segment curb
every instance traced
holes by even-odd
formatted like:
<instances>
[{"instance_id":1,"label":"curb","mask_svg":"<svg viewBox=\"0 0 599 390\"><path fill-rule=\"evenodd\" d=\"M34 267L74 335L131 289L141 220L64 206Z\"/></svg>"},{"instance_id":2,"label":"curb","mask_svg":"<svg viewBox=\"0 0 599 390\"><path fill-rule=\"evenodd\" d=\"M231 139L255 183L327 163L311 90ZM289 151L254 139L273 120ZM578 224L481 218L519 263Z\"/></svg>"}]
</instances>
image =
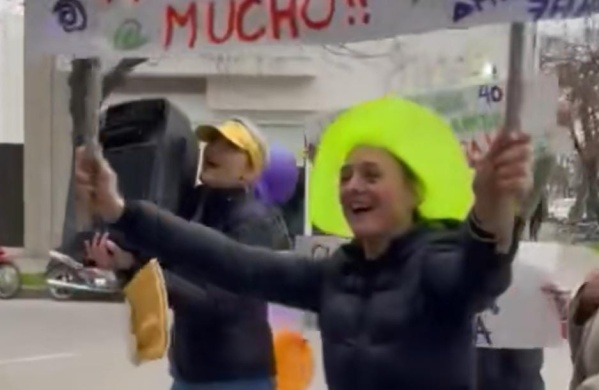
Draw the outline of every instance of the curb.
<instances>
[{"instance_id":1,"label":"curb","mask_svg":"<svg viewBox=\"0 0 599 390\"><path fill-rule=\"evenodd\" d=\"M48 291L44 288L31 288L23 287L19 292L13 299L50 299Z\"/></svg>"},{"instance_id":2,"label":"curb","mask_svg":"<svg viewBox=\"0 0 599 390\"><path fill-rule=\"evenodd\" d=\"M46 288L44 287L33 288L23 287L17 295L17 296L9 300L47 300L54 301ZM125 301L120 294L111 295L93 294L87 294L81 293L68 300L63 301L66 302L114 302L116 303Z\"/></svg>"}]
</instances>

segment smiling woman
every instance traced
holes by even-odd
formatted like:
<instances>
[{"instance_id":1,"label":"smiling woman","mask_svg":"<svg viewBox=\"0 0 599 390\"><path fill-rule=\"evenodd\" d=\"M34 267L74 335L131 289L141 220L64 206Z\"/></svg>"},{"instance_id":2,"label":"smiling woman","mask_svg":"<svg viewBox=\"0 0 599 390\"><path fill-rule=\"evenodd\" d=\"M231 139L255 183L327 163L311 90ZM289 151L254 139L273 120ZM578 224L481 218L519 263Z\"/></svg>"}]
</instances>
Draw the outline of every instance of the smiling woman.
<instances>
[{"instance_id":1,"label":"smiling woman","mask_svg":"<svg viewBox=\"0 0 599 390\"><path fill-rule=\"evenodd\" d=\"M241 245L203 224L190 224L145 202L125 202L118 194L115 175L103 159L90 160L81 152L77 158L80 197L100 215L108 219L137 246L165 259L164 266L181 267L189 278L212 281L228 291L318 313L328 388L332 390L380 390L397 389L474 390L474 367L473 322L476 314L490 306L510 285L511 267L518 240L508 232L495 228L510 213L497 208L497 204L523 195L529 189L530 137L518 132L498 137L487 156L478 164L474 185L459 144L443 121L431 112L410 102L389 98L363 104L340 116L332 127L325 131L315 162L315 172L325 160L324 172L332 168L325 186L315 191L323 197L310 199L321 207L335 207L355 238L321 261L293 252L281 252ZM426 190L419 193L409 180L397 158L410 167L422 182ZM452 223L440 220L434 225L413 220L413 210L418 210L426 220L454 217ZM432 162L419 157L414 145L432 148ZM356 131L350 138L330 138L330 134L344 134L348 125ZM327 165L326 156L331 153L339 159ZM468 214L472 199L471 187L476 195L473 211ZM431 136L431 124L435 126L437 139ZM433 364L436 368L435 376L428 375ZM99 174L91 176L90 163ZM454 164L439 168L436 163ZM398 131L407 137L396 139Z\"/></svg>"},{"instance_id":2,"label":"smiling woman","mask_svg":"<svg viewBox=\"0 0 599 390\"><path fill-rule=\"evenodd\" d=\"M354 235L366 239L370 237L380 237L384 235L394 236L402 234L416 222L414 217L417 213L418 206L420 202L415 174L402 162L382 148L363 146L358 146L350 152L345 164L341 169L340 188L340 201L346 221L351 226ZM366 256L373 258L379 256L386 248L368 246L364 248Z\"/></svg>"},{"instance_id":3,"label":"smiling woman","mask_svg":"<svg viewBox=\"0 0 599 390\"><path fill-rule=\"evenodd\" d=\"M461 147L447 123L431 111L410 101L391 98L384 98L366 103L340 114L322 136L311 174L310 199L318 199L309 203L311 219L318 228L327 233L345 237L352 235L342 197L344 174L356 172L362 173L364 185L376 180L376 174L382 174L376 167L399 165L403 173L397 174L405 177L398 185L408 179L418 186L409 193L394 194L409 202L420 219L450 219L463 220L472 204L472 175ZM376 164L365 164L370 160L376 160ZM354 166L364 168L355 170ZM358 190L354 185L353 192ZM390 192L392 188L384 190Z\"/></svg>"}]
</instances>

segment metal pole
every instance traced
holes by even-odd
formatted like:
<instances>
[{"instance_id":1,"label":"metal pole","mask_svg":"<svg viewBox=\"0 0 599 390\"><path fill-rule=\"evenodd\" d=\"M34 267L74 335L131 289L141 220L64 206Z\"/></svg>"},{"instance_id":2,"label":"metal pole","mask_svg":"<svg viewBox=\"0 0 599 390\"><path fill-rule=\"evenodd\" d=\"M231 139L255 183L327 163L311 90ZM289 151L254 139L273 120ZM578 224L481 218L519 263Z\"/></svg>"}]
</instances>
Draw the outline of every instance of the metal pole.
<instances>
[{"instance_id":1,"label":"metal pole","mask_svg":"<svg viewBox=\"0 0 599 390\"><path fill-rule=\"evenodd\" d=\"M520 129L521 121L521 112L524 95L523 81L524 77L525 50L526 34L526 27L524 23L512 23L510 28L509 65L507 85L505 121L502 131L514 131ZM549 153L540 157L535 165L534 172L535 177L533 190L521 205L520 216L525 220L529 219L539 202L546 184L554 166L554 156ZM509 210L511 205L501 205L503 210ZM511 220L505 223L511 224Z\"/></svg>"},{"instance_id":2,"label":"metal pole","mask_svg":"<svg viewBox=\"0 0 599 390\"><path fill-rule=\"evenodd\" d=\"M100 152L98 137L99 131L99 119L100 106L102 99L102 85L101 64L99 58L89 58L73 61L73 72L76 71L79 77L73 79L73 83L71 86L72 99L71 104L71 114L73 115L74 135L78 145L82 141L86 148L86 152L90 157L95 158ZM75 212L77 224L77 231L81 232L87 230L93 226L93 219L91 213L81 205L77 205Z\"/></svg>"},{"instance_id":3,"label":"metal pole","mask_svg":"<svg viewBox=\"0 0 599 390\"><path fill-rule=\"evenodd\" d=\"M509 62L508 73L506 97L506 107L504 127L502 131L513 131L519 129L520 125L520 118L523 99L523 70L525 58L525 33L526 29L524 23L513 23L510 28Z\"/></svg>"},{"instance_id":4,"label":"metal pole","mask_svg":"<svg viewBox=\"0 0 599 390\"><path fill-rule=\"evenodd\" d=\"M102 81L100 60L95 58L85 60L85 81L86 87L85 106L84 125L82 132L85 142L86 149L89 154L96 155L99 151L99 143L98 139L100 115L100 106L102 99Z\"/></svg>"}]
</instances>

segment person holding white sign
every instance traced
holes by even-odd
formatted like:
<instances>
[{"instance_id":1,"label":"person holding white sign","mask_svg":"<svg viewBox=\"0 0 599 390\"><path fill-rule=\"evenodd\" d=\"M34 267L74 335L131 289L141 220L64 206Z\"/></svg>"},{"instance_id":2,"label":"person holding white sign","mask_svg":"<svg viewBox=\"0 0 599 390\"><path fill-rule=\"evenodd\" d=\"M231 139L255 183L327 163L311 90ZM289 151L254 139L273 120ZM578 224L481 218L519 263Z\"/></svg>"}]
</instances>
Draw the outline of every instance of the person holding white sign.
<instances>
[{"instance_id":1,"label":"person holding white sign","mask_svg":"<svg viewBox=\"0 0 599 390\"><path fill-rule=\"evenodd\" d=\"M450 225L421 219L418 210L421 195L426 196L418 187L418 178L407 165L383 147L358 143L346 157L339 174L339 202L355 238L322 261L314 261L305 256L243 245L204 225L190 223L143 201L125 201L118 192L117 177L105 159L78 150L76 158L77 193L81 202L124 234L129 242L175 265L186 267L188 278L209 281L231 291L318 313L322 337L326 377L330 390L470 390L475 388L473 326L475 313L482 311L507 289L511 280L511 264L518 245L512 231L513 211L501 207L525 196L531 187L531 137L521 132L501 132L487 154L477 162L473 188L475 201L467 220ZM420 117L433 114L423 110Z\"/></svg>"}]
</instances>

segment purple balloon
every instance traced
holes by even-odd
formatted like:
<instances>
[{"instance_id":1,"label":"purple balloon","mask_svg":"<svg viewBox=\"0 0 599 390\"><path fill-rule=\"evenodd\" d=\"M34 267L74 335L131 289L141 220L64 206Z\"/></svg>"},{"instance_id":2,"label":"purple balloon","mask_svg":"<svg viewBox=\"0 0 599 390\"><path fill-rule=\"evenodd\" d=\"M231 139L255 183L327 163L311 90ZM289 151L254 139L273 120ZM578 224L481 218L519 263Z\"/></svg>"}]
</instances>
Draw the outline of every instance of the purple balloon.
<instances>
[{"instance_id":1,"label":"purple balloon","mask_svg":"<svg viewBox=\"0 0 599 390\"><path fill-rule=\"evenodd\" d=\"M269 205L276 204L283 204L290 200L294 193L299 179L299 172L294 154L287 149L279 145L271 145L269 157L269 162L262 175L256 184L255 189L257 197Z\"/></svg>"}]
</instances>

